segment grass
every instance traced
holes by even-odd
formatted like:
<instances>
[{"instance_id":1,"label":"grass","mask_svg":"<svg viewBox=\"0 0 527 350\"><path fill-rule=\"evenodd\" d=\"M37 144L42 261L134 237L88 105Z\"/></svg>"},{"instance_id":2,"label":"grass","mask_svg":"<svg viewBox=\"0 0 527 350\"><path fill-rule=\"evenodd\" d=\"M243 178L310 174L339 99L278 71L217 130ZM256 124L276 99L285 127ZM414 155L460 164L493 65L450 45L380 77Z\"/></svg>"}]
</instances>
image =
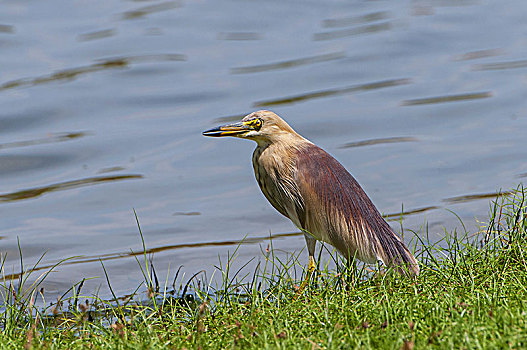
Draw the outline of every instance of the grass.
<instances>
[{"instance_id":1,"label":"grass","mask_svg":"<svg viewBox=\"0 0 527 350\"><path fill-rule=\"evenodd\" d=\"M468 348L526 348L527 339L527 190L520 187L507 196L499 197L492 203L488 223L478 233L458 232L447 233L441 242L429 243L425 226L415 238L424 236L415 245L422 272L415 280L399 276L389 271L370 270L364 266L330 268L328 264L320 265L309 286L300 296L296 297L296 289L303 277L304 269L297 255L290 255L284 259L277 257L271 245L259 263L252 262L237 270L232 270L235 253L217 267L222 274L222 284L213 288L200 272L184 281L178 269L173 283L160 284L154 268L147 258L138 262L145 278L143 300L135 296L107 301L96 296L80 297L82 281L73 287L54 306L44 309L35 307L35 300L45 297L39 292L39 282L46 278L46 272L32 285L24 286L31 271L23 273L17 282L4 280L0 288L3 307L0 311L0 348L116 348L120 349L153 348L304 348L318 349L335 348ZM110 277L106 275L110 288Z\"/></svg>"}]
</instances>

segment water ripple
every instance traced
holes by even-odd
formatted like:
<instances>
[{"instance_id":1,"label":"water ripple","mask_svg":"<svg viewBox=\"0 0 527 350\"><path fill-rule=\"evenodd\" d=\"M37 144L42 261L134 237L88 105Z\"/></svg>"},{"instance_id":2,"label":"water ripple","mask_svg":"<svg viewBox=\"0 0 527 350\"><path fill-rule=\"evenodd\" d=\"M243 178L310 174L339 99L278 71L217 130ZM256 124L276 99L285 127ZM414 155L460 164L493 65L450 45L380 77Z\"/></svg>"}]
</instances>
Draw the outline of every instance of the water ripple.
<instances>
[{"instance_id":1,"label":"water ripple","mask_svg":"<svg viewBox=\"0 0 527 350\"><path fill-rule=\"evenodd\" d=\"M317 91L289 97L254 102L253 107L271 106L295 103L313 99L338 95L355 92L371 90L407 84L411 83L410 79L402 78L404 79L393 79L376 82L361 84L343 88L339 88Z\"/></svg>"},{"instance_id":2,"label":"water ripple","mask_svg":"<svg viewBox=\"0 0 527 350\"><path fill-rule=\"evenodd\" d=\"M502 50L500 49L486 49L484 50L480 50L468 52L454 57L454 60L459 61L467 60L471 60L488 57L496 56L502 54Z\"/></svg>"},{"instance_id":3,"label":"water ripple","mask_svg":"<svg viewBox=\"0 0 527 350\"><path fill-rule=\"evenodd\" d=\"M473 65L471 69L477 71L488 70L499 70L512 69L523 68L527 67L527 60L516 60L518 61L499 62Z\"/></svg>"},{"instance_id":4,"label":"water ripple","mask_svg":"<svg viewBox=\"0 0 527 350\"><path fill-rule=\"evenodd\" d=\"M457 196L444 199L443 198L443 202L451 203L451 204L467 202L476 200L492 198L495 198L509 195L513 192L507 191L504 192L476 194Z\"/></svg>"},{"instance_id":5,"label":"water ripple","mask_svg":"<svg viewBox=\"0 0 527 350\"><path fill-rule=\"evenodd\" d=\"M392 26L390 22L382 22L384 23L372 24L354 28L344 29L326 32L316 33L313 36L313 40L318 41L329 40L341 38L363 34L373 33L390 30Z\"/></svg>"},{"instance_id":6,"label":"water ripple","mask_svg":"<svg viewBox=\"0 0 527 350\"><path fill-rule=\"evenodd\" d=\"M112 172L116 172L125 170L125 168L121 166L115 166L113 167L103 168L97 171L98 174L108 173Z\"/></svg>"},{"instance_id":7,"label":"water ripple","mask_svg":"<svg viewBox=\"0 0 527 350\"><path fill-rule=\"evenodd\" d=\"M372 22L389 18L389 12L385 11L379 11L359 16L347 17L338 18L334 19L327 19L322 22L322 26L332 28L337 27L342 27Z\"/></svg>"},{"instance_id":8,"label":"water ripple","mask_svg":"<svg viewBox=\"0 0 527 350\"><path fill-rule=\"evenodd\" d=\"M365 140L361 141L351 142L340 146L339 148L349 148L365 146L371 145L391 143L409 142L413 142L418 141L418 139L414 137L392 137L388 138L381 138Z\"/></svg>"},{"instance_id":9,"label":"water ripple","mask_svg":"<svg viewBox=\"0 0 527 350\"><path fill-rule=\"evenodd\" d=\"M74 132L72 133L64 133L56 134L46 138L37 139L33 140L21 141L0 144L0 149L13 148L30 146L39 144L43 144L61 142L67 141L78 138L83 137L88 134L84 132Z\"/></svg>"},{"instance_id":10,"label":"water ripple","mask_svg":"<svg viewBox=\"0 0 527 350\"><path fill-rule=\"evenodd\" d=\"M83 34L79 35L77 38L78 41L88 41L106 38L108 37L115 36L118 32L114 29L104 29L106 30L101 30Z\"/></svg>"},{"instance_id":11,"label":"water ripple","mask_svg":"<svg viewBox=\"0 0 527 350\"><path fill-rule=\"evenodd\" d=\"M186 243L156 247L136 252L130 251L118 253L113 253L98 255L73 257L61 263L60 266L69 265L82 264L103 261L120 259L144 255L145 254L149 255L160 252L188 248L198 248L216 246L237 246L241 244L253 244L262 242L271 239L291 237L304 235L304 232L293 232L291 233L281 233L255 237L247 237L243 239L237 240L216 241L195 243ZM47 270L54 266L54 264L51 264L34 267L31 271ZM10 280L20 277L19 273L18 273L4 275L1 277L5 280Z\"/></svg>"},{"instance_id":12,"label":"water ripple","mask_svg":"<svg viewBox=\"0 0 527 350\"><path fill-rule=\"evenodd\" d=\"M155 55L148 55L120 57L105 59L100 59L95 63L91 65L72 68L61 70L51 74L32 78L25 78L9 81L0 85L0 91L10 89L22 87L27 87L44 84L56 81L69 81L73 80L79 76L89 73L97 72L109 69L120 69L128 67L132 63L136 63L156 61L185 61L187 56L179 54L157 54Z\"/></svg>"},{"instance_id":13,"label":"water ripple","mask_svg":"<svg viewBox=\"0 0 527 350\"><path fill-rule=\"evenodd\" d=\"M428 211L438 209L441 207L437 206L426 206L428 207L424 207L395 213L387 214L383 215L384 218L390 221L392 220L396 220L400 218L405 216L412 215L425 212Z\"/></svg>"},{"instance_id":14,"label":"water ripple","mask_svg":"<svg viewBox=\"0 0 527 350\"><path fill-rule=\"evenodd\" d=\"M91 185L102 183L109 182L133 179L142 179L143 175L132 174L128 175L104 176L86 178L78 180L69 181L38 187L22 190L0 195L0 202L10 202L23 200L38 197L47 193L71 189Z\"/></svg>"},{"instance_id":15,"label":"water ripple","mask_svg":"<svg viewBox=\"0 0 527 350\"><path fill-rule=\"evenodd\" d=\"M0 33L4 33L11 34L15 32L15 27L11 25L0 24Z\"/></svg>"},{"instance_id":16,"label":"water ripple","mask_svg":"<svg viewBox=\"0 0 527 350\"><path fill-rule=\"evenodd\" d=\"M328 61L334 60L342 58L346 56L345 52L341 51L332 53L307 57L266 64L250 66L232 68L230 73L236 74L240 74L253 73L267 71L272 70L285 69L299 66Z\"/></svg>"},{"instance_id":17,"label":"water ripple","mask_svg":"<svg viewBox=\"0 0 527 350\"><path fill-rule=\"evenodd\" d=\"M481 92L460 94L423 98L406 100L402 102L403 107L404 106L430 104L461 101L479 99L492 97L492 92L486 92Z\"/></svg>"},{"instance_id":18,"label":"water ripple","mask_svg":"<svg viewBox=\"0 0 527 350\"><path fill-rule=\"evenodd\" d=\"M127 11L122 14L121 18L127 20L140 18L152 13L160 12L165 11L183 6L179 1L169 1L163 3L145 6L134 10Z\"/></svg>"}]
</instances>

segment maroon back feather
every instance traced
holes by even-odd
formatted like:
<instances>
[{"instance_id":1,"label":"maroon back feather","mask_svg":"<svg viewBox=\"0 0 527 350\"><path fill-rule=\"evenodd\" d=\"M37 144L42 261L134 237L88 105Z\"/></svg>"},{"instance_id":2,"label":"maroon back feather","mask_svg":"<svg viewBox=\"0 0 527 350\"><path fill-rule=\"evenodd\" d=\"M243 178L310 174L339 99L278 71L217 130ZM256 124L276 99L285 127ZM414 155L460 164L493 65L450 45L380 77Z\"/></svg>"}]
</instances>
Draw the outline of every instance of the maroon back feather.
<instances>
[{"instance_id":1,"label":"maroon back feather","mask_svg":"<svg viewBox=\"0 0 527 350\"><path fill-rule=\"evenodd\" d=\"M398 266L400 271L404 270L405 265L412 275L418 274L418 265L415 259L398 236L384 219L360 185L346 169L334 158L316 145L311 144L298 150L296 163L297 171L297 183L301 184L299 188L303 198L309 197L318 199L317 207L324 207L325 213L326 229L332 244L344 255L348 258L357 252L356 245L363 244L369 245L371 255L380 257L389 266ZM305 222L310 211L320 208L309 208L308 203L311 201L305 201L304 208L296 208L301 221ZM341 232L343 224L339 224L338 220L344 220L348 232ZM335 213L341 214L335 219Z\"/></svg>"}]
</instances>

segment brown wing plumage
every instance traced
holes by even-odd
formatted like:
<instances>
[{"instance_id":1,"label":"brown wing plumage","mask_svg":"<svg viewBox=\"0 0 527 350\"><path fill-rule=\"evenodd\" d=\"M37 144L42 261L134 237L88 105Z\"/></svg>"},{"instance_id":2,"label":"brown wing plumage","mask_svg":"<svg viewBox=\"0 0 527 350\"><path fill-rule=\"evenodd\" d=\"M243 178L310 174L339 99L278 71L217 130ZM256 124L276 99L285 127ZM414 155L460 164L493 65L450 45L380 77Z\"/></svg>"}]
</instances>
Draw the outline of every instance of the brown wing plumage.
<instances>
[{"instance_id":1,"label":"brown wing plumage","mask_svg":"<svg viewBox=\"0 0 527 350\"><path fill-rule=\"evenodd\" d=\"M304 203L303 212L297 212L303 216L304 228L316 238L328 242L336 248L348 259L355 257L366 262L372 263L381 260L389 266L399 266L400 271L404 270L405 265L412 275L417 275L419 271L418 263L398 236L382 217L372 202L358 183L346 169L334 158L316 145L311 144L298 150L296 161L296 182Z\"/></svg>"}]
</instances>

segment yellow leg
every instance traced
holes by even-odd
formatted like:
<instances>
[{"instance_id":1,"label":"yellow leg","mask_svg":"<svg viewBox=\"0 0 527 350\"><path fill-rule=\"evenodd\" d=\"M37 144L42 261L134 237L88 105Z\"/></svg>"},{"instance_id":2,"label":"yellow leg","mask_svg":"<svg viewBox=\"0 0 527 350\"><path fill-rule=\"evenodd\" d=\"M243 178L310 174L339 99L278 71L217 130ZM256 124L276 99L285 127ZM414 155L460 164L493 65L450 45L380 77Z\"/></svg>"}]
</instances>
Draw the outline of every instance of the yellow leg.
<instances>
[{"instance_id":1,"label":"yellow leg","mask_svg":"<svg viewBox=\"0 0 527 350\"><path fill-rule=\"evenodd\" d=\"M310 255L309 258L308 270L305 278L301 285L298 289L294 298L295 301L303 292L307 286L314 271L316 267L316 265L313 256Z\"/></svg>"},{"instance_id":2,"label":"yellow leg","mask_svg":"<svg viewBox=\"0 0 527 350\"><path fill-rule=\"evenodd\" d=\"M316 266L313 256L309 256L309 260L308 271L310 274L315 270Z\"/></svg>"}]
</instances>

